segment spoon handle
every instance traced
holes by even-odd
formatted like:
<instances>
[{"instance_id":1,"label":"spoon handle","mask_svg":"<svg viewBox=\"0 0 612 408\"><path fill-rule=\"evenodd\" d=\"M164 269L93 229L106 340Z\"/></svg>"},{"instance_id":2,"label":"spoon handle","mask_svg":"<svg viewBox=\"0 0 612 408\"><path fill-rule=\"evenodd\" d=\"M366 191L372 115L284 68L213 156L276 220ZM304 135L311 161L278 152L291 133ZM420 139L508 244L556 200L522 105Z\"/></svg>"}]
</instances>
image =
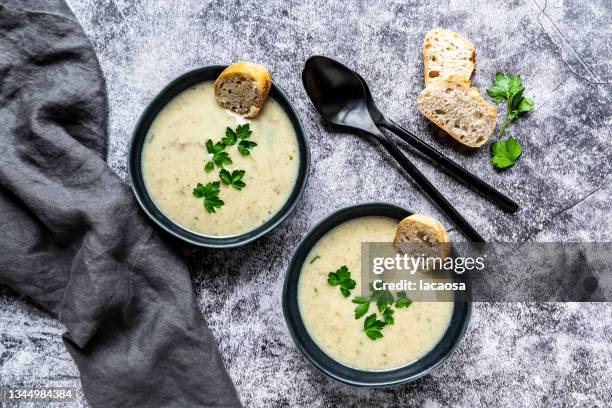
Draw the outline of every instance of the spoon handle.
<instances>
[{"instance_id":1,"label":"spoon handle","mask_svg":"<svg viewBox=\"0 0 612 408\"><path fill-rule=\"evenodd\" d=\"M405 141L422 153L427 156L446 169L452 174L460 178L472 186L483 194L487 198L503 209L509 212L514 212L519 209L519 205L510 198L458 164L431 146L426 143L410 132L387 118L381 125L396 134Z\"/></svg>"},{"instance_id":2,"label":"spoon handle","mask_svg":"<svg viewBox=\"0 0 612 408\"><path fill-rule=\"evenodd\" d=\"M389 138L380 132L372 133L405 170L425 192L449 217L466 236L473 242L486 242L483 238L471 225L437 189L418 169L402 152L396 145L389 140Z\"/></svg>"}]
</instances>

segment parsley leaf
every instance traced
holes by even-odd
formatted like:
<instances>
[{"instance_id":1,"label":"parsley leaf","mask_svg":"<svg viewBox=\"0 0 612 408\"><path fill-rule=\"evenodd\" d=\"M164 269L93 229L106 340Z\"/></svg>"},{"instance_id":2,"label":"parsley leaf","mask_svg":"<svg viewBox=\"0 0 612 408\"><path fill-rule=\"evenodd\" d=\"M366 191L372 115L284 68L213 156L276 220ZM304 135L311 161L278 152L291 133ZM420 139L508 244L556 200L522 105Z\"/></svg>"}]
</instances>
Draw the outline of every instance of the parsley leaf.
<instances>
[{"instance_id":1,"label":"parsley leaf","mask_svg":"<svg viewBox=\"0 0 612 408\"><path fill-rule=\"evenodd\" d=\"M493 83L492 87L486 89L486 92L492 97L494 102L498 103L505 99L506 100L510 100L513 95L524 89L521 84L521 79L519 75L513 76L501 72L497 72Z\"/></svg>"},{"instance_id":2,"label":"parsley leaf","mask_svg":"<svg viewBox=\"0 0 612 408\"><path fill-rule=\"evenodd\" d=\"M378 310L382 313L384 309L393 304L394 300L393 294L388 290L375 290L372 285L370 285L371 295L371 299L376 301L377 306Z\"/></svg>"},{"instance_id":3,"label":"parsley leaf","mask_svg":"<svg viewBox=\"0 0 612 408\"><path fill-rule=\"evenodd\" d=\"M238 151L243 155L248 155L250 154L250 150L257 146L257 143L254 142L249 140L241 140L238 144Z\"/></svg>"},{"instance_id":4,"label":"parsley leaf","mask_svg":"<svg viewBox=\"0 0 612 408\"><path fill-rule=\"evenodd\" d=\"M358 305L355 309L354 313L355 319L358 319L367 313L368 310L370 305L370 299L366 297L361 296L357 296L352 299L352 302L358 304Z\"/></svg>"},{"instance_id":5,"label":"parsley leaf","mask_svg":"<svg viewBox=\"0 0 612 408\"><path fill-rule=\"evenodd\" d=\"M227 152L223 151L222 152L216 153L213 157L213 162L219 167L223 168L223 166L227 165L232 164L232 161Z\"/></svg>"},{"instance_id":6,"label":"parsley leaf","mask_svg":"<svg viewBox=\"0 0 612 408\"><path fill-rule=\"evenodd\" d=\"M237 136L240 140L248 138L253 133L250 129L250 124L246 123L248 124L238 125L235 132Z\"/></svg>"},{"instance_id":7,"label":"parsley leaf","mask_svg":"<svg viewBox=\"0 0 612 408\"><path fill-rule=\"evenodd\" d=\"M356 285L356 281L350 278L350 272L345 264L335 272L330 272L328 275L328 283L333 286L340 286L340 290L343 296L346 297L350 296L350 290L354 289Z\"/></svg>"},{"instance_id":8,"label":"parsley leaf","mask_svg":"<svg viewBox=\"0 0 612 408\"><path fill-rule=\"evenodd\" d=\"M219 174L220 179L226 184L240 190L242 189L247 185L241 180L245 173L245 170L235 170L230 173L227 169L222 169Z\"/></svg>"},{"instance_id":9,"label":"parsley leaf","mask_svg":"<svg viewBox=\"0 0 612 408\"><path fill-rule=\"evenodd\" d=\"M210 173L214 168L214 163L211 161L210 161L205 164L204 169L206 173Z\"/></svg>"},{"instance_id":10,"label":"parsley leaf","mask_svg":"<svg viewBox=\"0 0 612 408\"><path fill-rule=\"evenodd\" d=\"M523 96L524 89L520 75L511 76L501 72L497 72L492 86L485 90L492 98L495 103L499 103L503 100L507 100L507 107L505 117L500 130L500 137L503 135L507 127L512 120L517 118L519 114L533 110L533 100Z\"/></svg>"},{"instance_id":11,"label":"parsley leaf","mask_svg":"<svg viewBox=\"0 0 612 408\"><path fill-rule=\"evenodd\" d=\"M219 142L215 144L212 143L214 142L210 139L209 138L206 142L206 148L208 153L213 155L218 153L224 150L226 145L221 142Z\"/></svg>"},{"instance_id":12,"label":"parsley leaf","mask_svg":"<svg viewBox=\"0 0 612 408\"><path fill-rule=\"evenodd\" d=\"M321 258L319 255L317 255L311 259L309 263L312 264L317 260Z\"/></svg>"},{"instance_id":13,"label":"parsley leaf","mask_svg":"<svg viewBox=\"0 0 612 408\"><path fill-rule=\"evenodd\" d=\"M382 313L384 321L386 325L393 325L394 323L394 317L393 319L394 311L389 307L388 307L384 309Z\"/></svg>"},{"instance_id":14,"label":"parsley leaf","mask_svg":"<svg viewBox=\"0 0 612 408\"><path fill-rule=\"evenodd\" d=\"M510 137L506 140L496 141L491 144L491 160L494 166L498 169L503 169L514 165L522 152L522 146L514 137Z\"/></svg>"},{"instance_id":15,"label":"parsley leaf","mask_svg":"<svg viewBox=\"0 0 612 408\"><path fill-rule=\"evenodd\" d=\"M220 182L208 182L205 186L200 183L193 189L193 195L197 198L204 198L204 206L207 212L211 213L215 213L215 208L219 208L225 204L219 197L220 187Z\"/></svg>"},{"instance_id":16,"label":"parsley leaf","mask_svg":"<svg viewBox=\"0 0 612 408\"><path fill-rule=\"evenodd\" d=\"M406 292L404 291L400 291L396 293L397 297L397 299L395 302L395 307L398 308L405 308L409 307L412 303L412 300L406 296Z\"/></svg>"},{"instance_id":17,"label":"parsley leaf","mask_svg":"<svg viewBox=\"0 0 612 408\"><path fill-rule=\"evenodd\" d=\"M226 146L224 143L220 142L213 144L212 140L208 139L206 143L206 147L207 151L212 157L212 162L219 167L223 168L224 165L228 165L232 163L232 161L228 153L224 151ZM212 170L208 163L205 167L205 172L208 165L211 172Z\"/></svg>"},{"instance_id":18,"label":"parsley leaf","mask_svg":"<svg viewBox=\"0 0 612 408\"><path fill-rule=\"evenodd\" d=\"M226 128L225 136L226 137L222 138L222 143L223 143L228 146L233 145L237 142L238 138L236 132L229 127Z\"/></svg>"},{"instance_id":19,"label":"parsley leaf","mask_svg":"<svg viewBox=\"0 0 612 408\"><path fill-rule=\"evenodd\" d=\"M383 337L381 330L386 325L385 321L377 320L375 313L370 315L365 319L364 324L364 330L367 336L372 340L376 340Z\"/></svg>"}]
</instances>

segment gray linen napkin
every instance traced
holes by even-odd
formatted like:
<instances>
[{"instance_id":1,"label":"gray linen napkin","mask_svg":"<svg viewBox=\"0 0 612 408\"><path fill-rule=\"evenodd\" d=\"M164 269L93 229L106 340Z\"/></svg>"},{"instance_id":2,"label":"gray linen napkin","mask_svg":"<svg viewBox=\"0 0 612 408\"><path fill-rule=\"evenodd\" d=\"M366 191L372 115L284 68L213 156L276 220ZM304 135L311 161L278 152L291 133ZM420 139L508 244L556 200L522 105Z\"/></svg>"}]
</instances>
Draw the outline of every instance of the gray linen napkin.
<instances>
[{"instance_id":1,"label":"gray linen napkin","mask_svg":"<svg viewBox=\"0 0 612 408\"><path fill-rule=\"evenodd\" d=\"M47 0L34 10L31 2L0 2L0 243L0 282L29 297L56 315L68 330L63 340L79 369L86 398L95 408L132 407L205 407L240 406L234 387L226 371L212 335L201 316L186 265L160 239L141 214L129 190L105 163L107 106L104 82L95 54L79 24L63 2Z\"/></svg>"}]
</instances>

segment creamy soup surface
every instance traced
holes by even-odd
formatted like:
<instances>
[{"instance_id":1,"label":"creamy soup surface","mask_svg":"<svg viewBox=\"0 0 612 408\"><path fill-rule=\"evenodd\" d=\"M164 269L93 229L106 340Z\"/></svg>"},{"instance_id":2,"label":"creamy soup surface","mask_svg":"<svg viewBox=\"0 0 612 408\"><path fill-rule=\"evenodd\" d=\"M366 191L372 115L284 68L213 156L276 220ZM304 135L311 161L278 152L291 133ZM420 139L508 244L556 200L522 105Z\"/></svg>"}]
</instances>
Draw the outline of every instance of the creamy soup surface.
<instances>
[{"instance_id":1,"label":"creamy soup surface","mask_svg":"<svg viewBox=\"0 0 612 408\"><path fill-rule=\"evenodd\" d=\"M296 134L290 119L278 102L272 98L268 99L259 115L254 119L246 119L220 107L215 101L213 81L201 83L183 92L170 101L160 112L150 127L143 151L142 166L146 187L154 202L165 215L181 226L198 233L215 236L228 236L241 234L256 228L266 222L284 205L296 182L299 164L299 150ZM209 173L204 172L204 165L211 160L205 146L206 140L210 139L215 143L221 141L228 126L233 129L243 123L249 123L252 133L249 139L257 143L248 156L240 154L235 144L225 148L234 163L224 167L230 171L238 169L247 171L242 179L247 185L241 191L221 183L219 197L225 204L214 213L208 213L203 206L203 200L194 197L192 191L199 182L205 185L211 181L219 181L219 166Z\"/></svg>"},{"instance_id":2,"label":"creamy soup surface","mask_svg":"<svg viewBox=\"0 0 612 408\"><path fill-rule=\"evenodd\" d=\"M371 305L367 314L359 319L354 319L354 310L357 305L351 302L352 297L361 294L361 242L392 242L399 221L385 217L363 217L348 221L336 227L323 236L310 252L302 269L298 285L298 298L299 310L307 330L320 348L337 361L351 367L366 370L382 370L396 368L415 361L431 350L440 340L448 328L453 310L453 302L415 302L407 308L395 309L394 324L383 327L383 338L372 340L365 335L363 328L365 318L377 310L375 304ZM346 264L357 285L349 298L344 298L337 287L327 283L328 273L334 271ZM313 263L309 262L319 256Z\"/></svg>"}]
</instances>

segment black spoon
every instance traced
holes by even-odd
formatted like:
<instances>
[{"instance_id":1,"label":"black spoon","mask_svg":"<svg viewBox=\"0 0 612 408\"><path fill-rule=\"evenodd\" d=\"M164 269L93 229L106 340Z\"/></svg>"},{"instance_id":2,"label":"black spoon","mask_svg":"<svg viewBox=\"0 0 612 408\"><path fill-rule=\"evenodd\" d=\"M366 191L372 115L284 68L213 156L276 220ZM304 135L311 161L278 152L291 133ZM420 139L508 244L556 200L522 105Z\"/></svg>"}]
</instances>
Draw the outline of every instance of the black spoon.
<instances>
[{"instance_id":1,"label":"black spoon","mask_svg":"<svg viewBox=\"0 0 612 408\"><path fill-rule=\"evenodd\" d=\"M364 131L375 137L399 163L417 183L449 217L472 242L486 242L480 235L469 223L401 151L388 137L381 132L373 121L368 110L366 99L366 92L360 78L349 69L336 61L322 56L313 56L306 61L302 77L306 91L314 106L324 119L334 124Z\"/></svg>"},{"instance_id":2,"label":"black spoon","mask_svg":"<svg viewBox=\"0 0 612 408\"><path fill-rule=\"evenodd\" d=\"M386 128L394 133L409 144L447 170L453 175L461 179L469 185L479 191L487 198L503 209L509 212L514 212L519 209L519 205L514 201L502 193L443 154L417 137L412 133L384 116L377 107L366 82L358 73L346 68L360 79L364 88L366 95L366 100L369 113L374 123L378 126Z\"/></svg>"}]
</instances>

